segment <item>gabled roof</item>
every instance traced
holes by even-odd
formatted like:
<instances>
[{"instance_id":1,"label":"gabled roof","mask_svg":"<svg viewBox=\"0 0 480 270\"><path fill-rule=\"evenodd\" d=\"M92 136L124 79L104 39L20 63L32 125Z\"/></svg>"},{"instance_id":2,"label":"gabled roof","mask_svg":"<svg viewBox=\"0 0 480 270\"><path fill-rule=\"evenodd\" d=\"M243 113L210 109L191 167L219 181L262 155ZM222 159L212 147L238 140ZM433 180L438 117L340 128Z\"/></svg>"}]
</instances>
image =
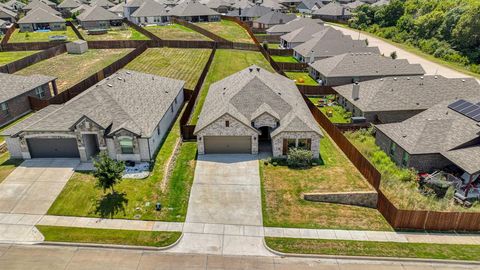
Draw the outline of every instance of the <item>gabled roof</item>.
<instances>
[{"instance_id":1,"label":"gabled roof","mask_svg":"<svg viewBox=\"0 0 480 270\"><path fill-rule=\"evenodd\" d=\"M0 12L2 12L13 18L17 17L17 13L9 9L5 8L1 6L0 7Z\"/></svg>"},{"instance_id":2,"label":"gabled roof","mask_svg":"<svg viewBox=\"0 0 480 270\"><path fill-rule=\"evenodd\" d=\"M23 10L28 12L35 9L40 8L52 14L59 15L60 15L60 12L57 11L45 3L38 0L32 0L29 4L24 7L23 6Z\"/></svg>"},{"instance_id":3,"label":"gabled roof","mask_svg":"<svg viewBox=\"0 0 480 270\"><path fill-rule=\"evenodd\" d=\"M58 8L70 8L72 9L78 7L82 4L79 0L63 0L58 6Z\"/></svg>"},{"instance_id":4,"label":"gabled roof","mask_svg":"<svg viewBox=\"0 0 480 270\"><path fill-rule=\"evenodd\" d=\"M211 85L208 92L204 105L195 129L195 134L215 121L223 115L228 114L241 122L248 127L252 128L251 121L266 112L279 120L280 124L270 135L274 137L283 131L304 131L314 132L322 136L323 135L318 125L313 118L294 82L291 80L278 74L269 72L256 66L251 66L226 78Z\"/></svg>"},{"instance_id":5,"label":"gabled roof","mask_svg":"<svg viewBox=\"0 0 480 270\"><path fill-rule=\"evenodd\" d=\"M4 3L4 4L12 8L15 6L20 7L18 8L22 8L26 6L26 4L25 4L20 1L16 0L11 0Z\"/></svg>"},{"instance_id":6,"label":"gabled roof","mask_svg":"<svg viewBox=\"0 0 480 270\"><path fill-rule=\"evenodd\" d=\"M310 10L316 5L322 8L323 4L321 0L302 0L298 7L298 9L308 9Z\"/></svg>"},{"instance_id":7,"label":"gabled roof","mask_svg":"<svg viewBox=\"0 0 480 270\"><path fill-rule=\"evenodd\" d=\"M281 36L281 39L286 41L287 42L302 43L312 39L312 38L314 34L322 31L329 27L319 24L313 24L308 26L302 27L291 32Z\"/></svg>"},{"instance_id":8,"label":"gabled roof","mask_svg":"<svg viewBox=\"0 0 480 270\"><path fill-rule=\"evenodd\" d=\"M113 7L109 8L108 11L115 13L122 13L122 16L124 11L125 2L122 2L118 4Z\"/></svg>"},{"instance_id":9,"label":"gabled roof","mask_svg":"<svg viewBox=\"0 0 480 270\"><path fill-rule=\"evenodd\" d=\"M473 174L480 171L480 125L474 120L448 108L448 105L456 101L452 99L435 105L429 109L414 116L400 123L378 125L375 127L379 130L410 154L441 154L468 173ZM467 99L474 103L480 102L480 96Z\"/></svg>"},{"instance_id":10,"label":"gabled roof","mask_svg":"<svg viewBox=\"0 0 480 270\"><path fill-rule=\"evenodd\" d=\"M53 8L54 8L58 5L56 3L49 0L40 0L40 1L49 6Z\"/></svg>"},{"instance_id":11,"label":"gabled roof","mask_svg":"<svg viewBox=\"0 0 480 270\"><path fill-rule=\"evenodd\" d=\"M110 136L123 129L146 138L150 137L165 114L169 112L170 106L174 101L175 97L183 90L184 81L176 80L144 73L125 70L121 70L86 90L63 105L49 106L39 112L43 116L39 118L29 118L11 129L7 130L4 134L13 135L26 131L69 131L80 119L87 117L106 130L106 135ZM47 109L47 113L42 112Z\"/></svg>"},{"instance_id":12,"label":"gabled roof","mask_svg":"<svg viewBox=\"0 0 480 270\"><path fill-rule=\"evenodd\" d=\"M388 5L390 2L390 0L380 0L372 4L372 6L379 6Z\"/></svg>"},{"instance_id":13,"label":"gabled roof","mask_svg":"<svg viewBox=\"0 0 480 270\"><path fill-rule=\"evenodd\" d=\"M244 17L255 18L260 17L266 14L271 12L271 9L263 6L255 5L254 6L244 9L235 9L229 12L228 12L227 16L240 17Z\"/></svg>"},{"instance_id":14,"label":"gabled roof","mask_svg":"<svg viewBox=\"0 0 480 270\"><path fill-rule=\"evenodd\" d=\"M328 4L313 12L313 15L328 16L348 16L352 14L349 10L349 9L337 2L332 2Z\"/></svg>"},{"instance_id":15,"label":"gabled roof","mask_svg":"<svg viewBox=\"0 0 480 270\"><path fill-rule=\"evenodd\" d=\"M356 0L356 1L345 4L346 8L347 7L351 10L352 10L362 5L366 4L366 3L359 0Z\"/></svg>"},{"instance_id":16,"label":"gabled roof","mask_svg":"<svg viewBox=\"0 0 480 270\"><path fill-rule=\"evenodd\" d=\"M254 22L268 25L272 25L288 23L296 18L295 14L288 14L278 11L272 11L268 13L255 20L254 21Z\"/></svg>"},{"instance_id":17,"label":"gabled roof","mask_svg":"<svg viewBox=\"0 0 480 270\"><path fill-rule=\"evenodd\" d=\"M18 22L18 24L37 23L61 23L66 21L61 17L51 13L47 11L42 8L36 8L36 9L29 11L25 17L21 18Z\"/></svg>"},{"instance_id":18,"label":"gabled roof","mask_svg":"<svg viewBox=\"0 0 480 270\"><path fill-rule=\"evenodd\" d=\"M48 83L56 79L56 77L47 76L41 75L35 75L25 76L9 74L4 73L0 73L0 81L3 83L0 83L0 103L8 100L24 93L32 90L38 87Z\"/></svg>"},{"instance_id":19,"label":"gabled roof","mask_svg":"<svg viewBox=\"0 0 480 270\"><path fill-rule=\"evenodd\" d=\"M90 5L93 6L99 6L104 8L107 9L115 6L116 5L111 2L107 0L93 0L95 1L91 1Z\"/></svg>"},{"instance_id":20,"label":"gabled roof","mask_svg":"<svg viewBox=\"0 0 480 270\"><path fill-rule=\"evenodd\" d=\"M320 60L308 64L314 69L326 77L350 77L383 76L391 76L422 75L426 73L420 64L411 64L405 59L394 59L373 53L368 53L347 53Z\"/></svg>"},{"instance_id":21,"label":"gabled roof","mask_svg":"<svg viewBox=\"0 0 480 270\"><path fill-rule=\"evenodd\" d=\"M297 29L315 24L323 24L323 21L318 19L302 18L296 18L286 23L273 26L267 29L266 32L269 34L280 34L288 33Z\"/></svg>"},{"instance_id":22,"label":"gabled roof","mask_svg":"<svg viewBox=\"0 0 480 270\"><path fill-rule=\"evenodd\" d=\"M254 5L253 3L247 0L237 0L232 2L234 3L231 6L232 8L237 9L244 9L250 7Z\"/></svg>"},{"instance_id":23,"label":"gabled roof","mask_svg":"<svg viewBox=\"0 0 480 270\"><path fill-rule=\"evenodd\" d=\"M144 0L127 0L126 4L124 5L127 7L139 7L143 4Z\"/></svg>"},{"instance_id":24,"label":"gabled roof","mask_svg":"<svg viewBox=\"0 0 480 270\"><path fill-rule=\"evenodd\" d=\"M295 47L294 50L296 53L305 57L324 58L351 52L355 53L358 52L364 52L381 53L377 47L368 47L364 40L353 40L350 36L342 34L342 32L331 27L326 27L323 31L315 33L311 39Z\"/></svg>"},{"instance_id":25,"label":"gabled roof","mask_svg":"<svg viewBox=\"0 0 480 270\"><path fill-rule=\"evenodd\" d=\"M86 10L90 9L91 7L91 6L84 4L83 4L78 7L71 10L71 13L76 13L78 12L80 14L84 12Z\"/></svg>"},{"instance_id":26,"label":"gabled roof","mask_svg":"<svg viewBox=\"0 0 480 270\"><path fill-rule=\"evenodd\" d=\"M6 21L0 19L0 27L3 27L6 23Z\"/></svg>"},{"instance_id":27,"label":"gabled roof","mask_svg":"<svg viewBox=\"0 0 480 270\"><path fill-rule=\"evenodd\" d=\"M276 0L263 0L263 3L262 1L261 5L272 9L273 10L285 10L286 8L285 6L281 4Z\"/></svg>"},{"instance_id":28,"label":"gabled roof","mask_svg":"<svg viewBox=\"0 0 480 270\"><path fill-rule=\"evenodd\" d=\"M118 15L107 10L100 6L94 6L88 9L87 9L78 16L77 17L78 20L83 22L88 21L101 21L118 20L120 19Z\"/></svg>"},{"instance_id":29,"label":"gabled roof","mask_svg":"<svg viewBox=\"0 0 480 270\"><path fill-rule=\"evenodd\" d=\"M157 2L153 0L145 0L143 4L134 12L130 15L133 17L143 17L162 16L167 16L167 12L162 4L160 4Z\"/></svg>"},{"instance_id":30,"label":"gabled roof","mask_svg":"<svg viewBox=\"0 0 480 270\"><path fill-rule=\"evenodd\" d=\"M185 2L174 7L169 11L169 15L174 16L182 17L189 16L203 16L216 15L220 15L220 14L204 5L201 4L197 2Z\"/></svg>"},{"instance_id":31,"label":"gabled roof","mask_svg":"<svg viewBox=\"0 0 480 270\"><path fill-rule=\"evenodd\" d=\"M201 2L201 4L203 4L212 9L216 9L222 6L231 7L231 6L233 3L233 1L227 0L211 0L207 1L205 3Z\"/></svg>"}]
</instances>

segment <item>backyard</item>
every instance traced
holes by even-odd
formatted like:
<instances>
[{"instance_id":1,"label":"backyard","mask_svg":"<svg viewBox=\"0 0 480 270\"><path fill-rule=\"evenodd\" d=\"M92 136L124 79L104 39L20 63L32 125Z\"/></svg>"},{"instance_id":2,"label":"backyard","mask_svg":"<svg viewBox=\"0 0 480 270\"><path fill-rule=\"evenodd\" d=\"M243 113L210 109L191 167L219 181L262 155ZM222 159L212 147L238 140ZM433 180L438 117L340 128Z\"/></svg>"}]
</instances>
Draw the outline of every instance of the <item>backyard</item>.
<instances>
[{"instance_id":1,"label":"backyard","mask_svg":"<svg viewBox=\"0 0 480 270\"><path fill-rule=\"evenodd\" d=\"M78 40L79 39L75 33L72 28L67 26L66 30L60 31L38 32L19 32L19 29L16 29L8 41L10 43L15 43L36 42L49 42L49 36L67 36L68 41Z\"/></svg>"},{"instance_id":2,"label":"backyard","mask_svg":"<svg viewBox=\"0 0 480 270\"><path fill-rule=\"evenodd\" d=\"M436 199L433 195L427 196L421 194L418 189L418 185L416 179L416 172L408 169L398 167L390 158L387 154L380 149L375 143L375 139L371 130L361 130L354 132L346 132L345 135L363 155L367 157L377 169L381 172L382 176L381 184L380 188L389 199L400 209L422 210L443 211L480 211L480 204L476 203L470 208L465 208L454 203L453 196L453 190L451 187L443 199Z\"/></svg>"},{"instance_id":3,"label":"backyard","mask_svg":"<svg viewBox=\"0 0 480 270\"><path fill-rule=\"evenodd\" d=\"M106 34L94 35L89 35L87 30L82 29L78 29L84 39L88 41L105 40L149 40L149 38L145 36L141 33L130 27L124 26L122 27L109 29L107 33Z\"/></svg>"},{"instance_id":4,"label":"backyard","mask_svg":"<svg viewBox=\"0 0 480 270\"><path fill-rule=\"evenodd\" d=\"M247 31L235 22L227 20L222 20L219 22L209 22L197 23L195 24L225 39L233 42L244 43L254 43Z\"/></svg>"},{"instance_id":5,"label":"backyard","mask_svg":"<svg viewBox=\"0 0 480 270\"><path fill-rule=\"evenodd\" d=\"M186 81L185 88L193 90L202 72L204 67L208 60L211 50L209 49L189 49L167 48L151 48L148 49L138 57L128 64L125 68L157 75Z\"/></svg>"},{"instance_id":6,"label":"backyard","mask_svg":"<svg viewBox=\"0 0 480 270\"><path fill-rule=\"evenodd\" d=\"M309 97L309 100L315 105L316 105L321 112L328 117L329 120L333 123L350 123L351 113L345 110L342 106L333 104L331 103L336 99L331 95L323 97ZM319 107L320 102L325 105L323 107Z\"/></svg>"},{"instance_id":7,"label":"backyard","mask_svg":"<svg viewBox=\"0 0 480 270\"><path fill-rule=\"evenodd\" d=\"M283 56L275 55L271 55L272 59L276 62L280 62L293 63L298 63L298 61L295 57L291 56Z\"/></svg>"},{"instance_id":8,"label":"backyard","mask_svg":"<svg viewBox=\"0 0 480 270\"><path fill-rule=\"evenodd\" d=\"M38 52L39 51L3 51L5 52L0 52L0 66L5 65L7 64L23 58Z\"/></svg>"},{"instance_id":9,"label":"backyard","mask_svg":"<svg viewBox=\"0 0 480 270\"><path fill-rule=\"evenodd\" d=\"M184 26L177 24L167 24L169 25L159 26L158 25L152 26L146 26L145 29L155 35L161 39L170 40L210 40L209 38L199 33Z\"/></svg>"},{"instance_id":10,"label":"backyard","mask_svg":"<svg viewBox=\"0 0 480 270\"><path fill-rule=\"evenodd\" d=\"M75 172L49 210L47 214L54 215L99 217L101 213L109 212L121 202L118 212L114 212L110 217L124 219L158 220L169 221L185 221L189 196L194 174L196 153L196 144L192 142L185 142L181 144L171 175L167 182L163 183L167 162L174 152L175 145L179 138L179 123L178 119L174 126L163 143L156 157L150 176L145 179L124 179L114 188L121 195L111 200L101 199L103 194L102 190L96 186L96 180L90 172ZM159 201L162 206L162 211L155 211L155 205Z\"/></svg>"},{"instance_id":11,"label":"backyard","mask_svg":"<svg viewBox=\"0 0 480 270\"><path fill-rule=\"evenodd\" d=\"M210 86L213 83L231 75L252 65L257 65L270 71L273 72L273 69L261 53L252 51L232 50L228 50L219 49L216 52L212 63L196 102L195 108L192 114L191 121L190 119L191 124L195 124L198 119Z\"/></svg>"},{"instance_id":12,"label":"backyard","mask_svg":"<svg viewBox=\"0 0 480 270\"><path fill-rule=\"evenodd\" d=\"M363 207L328 203L312 202L303 200L302 193L311 192L337 192L360 191L370 191L374 190L331 140L324 131L324 137L320 142L320 153L323 164L304 169L293 169L286 166L276 165L260 161L260 170L262 182L262 200L264 225L271 227L288 227L373 230L392 230L390 226L380 213L375 209Z\"/></svg>"},{"instance_id":13,"label":"backyard","mask_svg":"<svg viewBox=\"0 0 480 270\"><path fill-rule=\"evenodd\" d=\"M91 75L99 71L129 53L133 49L104 49L100 50L94 49L89 49L86 53L79 55L66 53L44 60L19 71L14 74L25 75L39 74L57 77L57 82L58 91L61 92L65 90Z\"/></svg>"},{"instance_id":14,"label":"backyard","mask_svg":"<svg viewBox=\"0 0 480 270\"><path fill-rule=\"evenodd\" d=\"M285 72L285 73L290 79L295 80L296 84L301 85L316 86L319 84L306 72Z\"/></svg>"}]
</instances>

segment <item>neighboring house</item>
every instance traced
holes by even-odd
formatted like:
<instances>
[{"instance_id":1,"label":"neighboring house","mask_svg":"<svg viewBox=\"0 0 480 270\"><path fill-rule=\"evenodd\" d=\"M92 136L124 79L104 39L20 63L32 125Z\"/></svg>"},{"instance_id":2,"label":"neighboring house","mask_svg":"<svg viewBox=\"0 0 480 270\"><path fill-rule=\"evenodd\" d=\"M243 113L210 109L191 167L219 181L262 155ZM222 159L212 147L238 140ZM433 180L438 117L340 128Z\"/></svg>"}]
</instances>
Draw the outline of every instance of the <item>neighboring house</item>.
<instances>
[{"instance_id":1,"label":"neighboring house","mask_svg":"<svg viewBox=\"0 0 480 270\"><path fill-rule=\"evenodd\" d=\"M21 32L31 32L39 30L49 30L56 31L65 30L66 26L65 19L55 14L53 14L41 8L37 8L28 12L27 15L19 20L18 23Z\"/></svg>"},{"instance_id":2,"label":"neighboring house","mask_svg":"<svg viewBox=\"0 0 480 270\"><path fill-rule=\"evenodd\" d=\"M163 24L169 21L168 15L163 5L153 0L145 0L142 5L131 14L132 21L137 24Z\"/></svg>"},{"instance_id":3,"label":"neighboring house","mask_svg":"<svg viewBox=\"0 0 480 270\"><path fill-rule=\"evenodd\" d=\"M480 96L480 86L476 80L472 78L458 79L460 78L446 78L442 76L428 75L430 76L410 76L390 77L366 81L355 84L351 84L333 87L338 94L338 103L348 111L352 112L352 116L361 116L365 117L367 121L375 123L390 123L403 121L437 104L447 100Z\"/></svg>"},{"instance_id":4,"label":"neighboring house","mask_svg":"<svg viewBox=\"0 0 480 270\"><path fill-rule=\"evenodd\" d=\"M125 2L122 2L107 10L113 13L122 18L124 17L124 10Z\"/></svg>"},{"instance_id":5,"label":"neighboring house","mask_svg":"<svg viewBox=\"0 0 480 270\"><path fill-rule=\"evenodd\" d=\"M415 169L421 172L431 172L447 168L450 171L453 164L465 173L460 178L469 190L469 184L480 176L480 105L480 96L477 97L464 100L452 100L443 102L403 122L376 126L376 144L400 166ZM472 114L464 113L471 110ZM476 193L478 197L478 188Z\"/></svg>"},{"instance_id":6,"label":"neighboring house","mask_svg":"<svg viewBox=\"0 0 480 270\"><path fill-rule=\"evenodd\" d=\"M325 21L342 22L346 22L350 19L352 14L351 13L348 7L345 6L337 2L332 2L316 10L312 13L312 18L317 18L321 19Z\"/></svg>"},{"instance_id":7,"label":"neighboring house","mask_svg":"<svg viewBox=\"0 0 480 270\"><path fill-rule=\"evenodd\" d=\"M115 6L115 4L107 0L94 0L90 2L91 7L92 6L99 6L103 8L109 10L107 9L111 8Z\"/></svg>"},{"instance_id":8,"label":"neighboring house","mask_svg":"<svg viewBox=\"0 0 480 270\"><path fill-rule=\"evenodd\" d=\"M52 9L56 9L57 5L56 3L49 0L40 0L40 2L41 2L52 8Z\"/></svg>"},{"instance_id":9,"label":"neighboring house","mask_svg":"<svg viewBox=\"0 0 480 270\"><path fill-rule=\"evenodd\" d=\"M55 158L60 157L79 158L83 161L89 160L100 151L106 151L110 157L117 160L132 161L151 161L155 156L156 151L168 132L182 106L184 99L183 91L184 81L126 70L122 70L101 81L62 105L51 105L39 111L24 121L7 130L2 134L7 136L6 141L11 157L27 159L34 158Z\"/></svg>"},{"instance_id":10,"label":"neighboring house","mask_svg":"<svg viewBox=\"0 0 480 270\"><path fill-rule=\"evenodd\" d=\"M278 11L270 11L270 12L253 21L253 28L264 29L272 27L276 25L288 23L296 18L295 14L288 14Z\"/></svg>"},{"instance_id":11,"label":"neighboring house","mask_svg":"<svg viewBox=\"0 0 480 270\"><path fill-rule=\"evenodd\" d=\"M56 16L61 16L61 14L59 11L55 10L55 6L48 5L43 2L39 0L32 0L31 2L22 9L25 13L27 13L36 9L40 8L46 11L51 14L58 15Z\"/></svg>"},{"instance_id":12,"label":"neighboring house","mask_svg":"<svg viewBox=\"0 0 480 270\"><path fill-rule=\"evenodd\" d=\"M302 2L302 0L280 0L279 3L286 7L289 11L294 12L298 11L298 7Z\"/></svg>"},{"instance_id":13,"label":"neighboring house","mask_svg":"<svg viewBox=\"0 0 480 270\"><path fill-rule=\"evenodd\" d=\"M317 10L323 6L324 5L321 0L302 0L300 4L299 4L297 8L300 13L305 14L311 14L316 10Z\"/></svg>"},{"instance_id":14,"label":"neighboring house","mask_svg":"<svg viewBox=\"0 0 480 270\"><path fill-rule=\"evenodd\" d=\"M231 9L245 9L250 7L254 5L255 4L251 2L248 0L235 0L237 1L232 1Z\"/></svg>"},{"instance_id":15,"label":"neighboring house","mask_svg":"<svg viewBox=\"0 0 480 270\"><path fill-rule=\"evenodd\" d=\"M16 12L9 9L5 8L1 6L0 7L0 19L4 21L12 23L16 22L18 16Z\"/></svg>"},{"instance_id":16,"label":"neighboring house","mask_svg":"<svg viewBox=\"0 0 480 270\"><path fill-rule=\"evenodd\" d=\"M426 73L420 64L411 64L405 59L394 59L377 54L368 52L360 53L347 53L309 63L310 76L319 81L320 85L335 86L349 84L356 82L360 82L380 78L394 76L421 76Z\"/></svg>"},{"instance_id":17,"label":"neighboring house","mask_svg":"<svg viewBox=\"0 0 480 270\"><path fill-rule=\"evenodd\" d=\"M320 32L330 27L322 25L323 24L311 24L313 25L306 26L295 30L291 32L284 35L280 36L280 44L283 48L288 49L292 49L301 44L313 38L315 34Z\"/></svg>"},{"instance_id":18,"label":"neighboring house","mask_svg":"<svg viewBox=\"0 0 480 270\"><path fill-rule=\"evenodd\" d=\"M322 20L318 20L307 18L296 18L292 20L283 24L276 25L271 27L266 30L266 33L272 35L282 35L286 34L303 27L309 26L315 24L320 24L324 25Z\"/></svg>"},{"instance_id":19,"label":"neighboring house","mask_svg":"<svg viewBox=\"0 0 480 270\"><path fill-rule=\"evenodd\" d=\"M59 4L57 8L61 12L63 16L67 17L71 16L72 13L70 12L74 9L77 8L82 5L82 2L79 0L64 0Z\"/></svg>"},{"instance_id":20,"label":"neighboring house","mask_svg":"<svg viewBox=\"0 0 480 270\"><path fill-rule=\"evenodd\" d=\"M7 22L0 19L0 36L4 34L6 32L7 28L7 24L8 24Z\"/></svg>"},{"instance_id":21,"label":"neighboring house","mask_svg":"<svg viewBox=\"0 0 480 270\"><path fill-rule=\"evenodd\" d=\"M265 15L271 12L271 9L263 6L258 5L254 5L254 6L244 9L238 9L230 11L227 15L227 16L238 17L240 20L245 21L252 21Z\"/></svg>"},{"instance_id":22,"label":"neighboring house","mask_svg":"<svg viewBox=\"0 0 480 270\"><path fill-rule=\"evenodd\" d=\"M377 53L381 53L377 47L368 47L364 40L354 40L349 36L331 27L326 27L325 30L314 34L311 39L295 47L293 55L299 62L308 63L346 53L368 52Z\"/></svg>"},{"instance_id":23,"label":"neighboring house","mask_svg":"<svg viewBox=\"0 0 480 270\"><path fill-rule=\"evenodd\" d=\"M277 11L285 11L286 9L286 7L284 5L280 4L278 0L261 0L260 2L261 5L269 8L272 10Z\"/></svg>"},{"instance_id":24,"label":"neighboring house","mask_svg":"<svg viewBox=\"0 0 480 270\"><path fill-rule=\"evenodd\" d=\"M26 4L20 1L16 0L11 0L4 3L4 4L9 7L13 10L18 12L19 11L23 9L26 5Z\"/></svg>"},{"instance_id":25,"label":"neighboring house","mask_svg":"<svg viewBox=\"0 0 480 270\"><path fill-rule=\"evenodd\" d=\"M78 15L91 8L91 6L84 4L80 5L80 6L76 8L71 10L71 14L76 14Z\"/></svg>"},{"instance_id":26,"label":"neighboring house","mask_svg":"<svg viewBox=\"0 0 480 270\"><path fill-rule=\"evenodd\" d=\"M192 22L209 22L220 21L220 14L204 5L197 2L184 2L174 7L168 12L169 16L174 16L187 21Z\"/></svg>"},{"instance_id":27,"label":"neighboring house","mask_svg":"<svg viewBox=\"0 0 480 270\"><path fill-rule=\"evenodd\" d=\"M124 12L123 16L129 20L132 21L131 14L133 14L144 2L144 0L126 0L124 4Z\"/></svg>"},{"instance_id":28,"label":"neighboring house","mask_svg":"<svg viewBox=\"0 0 480 270\"><path fill-rule=\"evenodd\" d=\"M351 11L357 8L362 5L366 4L366 3L359 0L356 0L356 1L349 3L345 4L346 7L350 9L350 11Z\"/></svg>"},{"instance_id":29,"label":"neighboring house","mask_svg":"<svg viewBox=\"0 0 480 270\"><path fill-rule=\"evenodd\" d=\"M112 26L122 26L122 18L120 18L115 14L99 6L95 6L86 10L77 16L77 20L83 29L91 30L96 29L108 29Z\"/></svg>"},{"instance_id":30,"label":"neighboring house","mask_svg":"<svg viewBox=\"0 0 480 270\"><path fill-rule=\"evenodd\" d=\"M10 74L0 73L0 93L0 126L3 126L17 119L31 111L30 103L28 97L31 96L46 100L56 93L55 77L40 75L23 76Z\"/></svg>"},{"instance_id":31,"label":"neighboring house","mask_svg":"<svg viewBox=\"0 0 480 270\"><path fill-rule=\"evenodd\" d=\"M205 4L207 7L220 13L226 14L228 12L232 9L232 6L234 1L226 0L210 0L205 3Z\"/></svg>"},{"instance_id":32,"label":"neighboring house","mask_svg":"<svg viewBox=\"0 0 480 270\"><path fill-rule=\"evenodd\" d=\"M381 6L388 5L390 2L390 0L378 0L378 1L372 4L372 6L376 7Z\"/></svg>"},{"instance_id":33,"label":"neighboring house","mask_svg":"<svg viewBox=\"0 0 480 270\"><path fill-rule=\"evenodd\" d=\"M257 154L260 146L271 146L273 157L285 157L289 149L298 147L311 150L315 158L319 158L319 150L320 140L323 135L316 121L315 121L296 86L294 81L275 73L270 72L256 66L251 66L211 85L194 132L197 137L198 154L225 153L244 153Z\"/></svg>"}]
</instances>

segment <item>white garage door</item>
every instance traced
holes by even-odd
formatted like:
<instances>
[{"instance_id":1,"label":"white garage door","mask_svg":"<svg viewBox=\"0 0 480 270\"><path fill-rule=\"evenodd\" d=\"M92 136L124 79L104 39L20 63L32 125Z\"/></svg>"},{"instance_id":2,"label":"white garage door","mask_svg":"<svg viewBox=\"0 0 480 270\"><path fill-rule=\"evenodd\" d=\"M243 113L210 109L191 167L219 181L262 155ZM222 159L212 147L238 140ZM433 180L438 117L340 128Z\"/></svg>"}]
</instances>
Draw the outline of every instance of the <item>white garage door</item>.
<instances>
[{"instance_id":1,"label":"white garage door","mask_svg":"<svg viewBox=\"0 0 480 270\"><path fill-rule=\"evenodd\" d=\"M251 136L205 136L204 138L205 154L222 153L251 153Z\"/></svg>"}]
</instances>

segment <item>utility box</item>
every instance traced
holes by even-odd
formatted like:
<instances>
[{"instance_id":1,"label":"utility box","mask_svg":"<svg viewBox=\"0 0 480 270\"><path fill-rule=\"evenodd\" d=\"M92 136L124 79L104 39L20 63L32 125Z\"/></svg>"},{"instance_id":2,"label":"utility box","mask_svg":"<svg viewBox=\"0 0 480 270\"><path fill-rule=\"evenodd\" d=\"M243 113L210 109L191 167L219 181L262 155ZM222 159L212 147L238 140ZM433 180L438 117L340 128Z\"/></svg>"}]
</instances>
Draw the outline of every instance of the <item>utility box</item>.
<instances>
[{"instance_id":1,"label":"utility box","mask_svg":"<svg viewBox=\"0 0 480 270\"><path fill-rule=\"evenodd\" d=\"M88 45L87 41L82 40L78 40L66 44L66 48L68 53L71 54L82 54L88 51Z\"/></svg>"}]
</instances>

